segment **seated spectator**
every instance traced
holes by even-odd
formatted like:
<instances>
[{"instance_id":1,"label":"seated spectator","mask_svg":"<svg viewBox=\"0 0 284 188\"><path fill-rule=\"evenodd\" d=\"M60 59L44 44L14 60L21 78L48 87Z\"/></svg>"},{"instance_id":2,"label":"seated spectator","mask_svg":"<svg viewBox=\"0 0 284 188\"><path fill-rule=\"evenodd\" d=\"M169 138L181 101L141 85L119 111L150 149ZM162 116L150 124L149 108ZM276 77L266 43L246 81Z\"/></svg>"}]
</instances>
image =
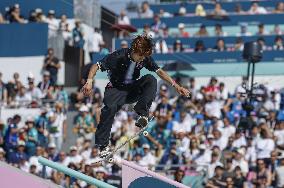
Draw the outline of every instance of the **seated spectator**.
<instances>
[{"instance_id":1,"label":"seated spectator","mask_svg":"<svg viewBox=\"0 0 284 188\"><path fill-rule=\"evenodd\" d=\"M161 102L157 105L155 112L155 116L158 117L165 117L169 121L172 116L172 106L169 104L168 97L164 96L161 98Z\"/></svg>"},{"instance_id":2,"label":"seated spectator","mask_svg":"<svg viewBox=\"0 0 284 188\"><path fill-rule=\"evenodd\" d=\"M148 36L152 38L155 38L156 37L154 32L150 30L152 29L151 28L149 24L145 24L143 27L143 33L144 33Z\"/></svg>"},{"instance_id":3,"label":"seated spectator","mask_svg":"<svg viewBox=\"0 0 284 188\"><path fill-rule=\"evenodd\" d=\"M20 164L22 160L27 161L28 159L28 157L26 153L25 152L25 142L23 141L18 141L17 146L17 150L15 152L11 153L11 154L8 159L8 162L12 164L18 165Z\"/></svg>"},{"instance_id":4,"label":"seated spectator","mask_svg":"<svg viewBox=\"0 0 284 188\"><path fill-rule=\"evenodd\" d=\"M58 76L58 72L61 67L59 60L54 54L54 52L53 48L49 48L48 51L48 53L44 60L43 70L45 70L49 72L50 74L50 81L52 85L56 84Z\"/></svg>"},{"instance_id":5,"label":"seated spectator","mask_svg":"<svg viewBox=\"0 0 284 188\"><path fill-rule=\"evenodd\" d=\"M205 25L202 24L200 27L200 28L194 35L194 36L199 37L204 37L209 36L209 34L207 30Z\"/></svg>"},{"instance_id":6,"label":"seated spectator","mask_svg":"<svg viewBox=\"0 0 284 188\"><path fill-rule=\"evenodd\" d=\"M125 10L122 10L120 13L119 17L118 18L118 24L123 25L130 25L130 20L126 14Z\"/></svg>"},{"instance_id":7,"label":"seated spectator","mask_svg":"<svg viewBox=\"0 0 284 188\"><path fill-rule=\"evenodd\" d=\"M180 183L183 183L183 179L185 176L185 171L181 169L177 169L174 175L174 180Z\"/></svg>"},{"instance_id":8,"label":"seated spectator","mask_svg":"<svg viewBox=\"0 0 284 188\"><path fill-rule=\"evenodd\" d=\"M283 42L283 38L281 36L277 36L274 41L273 49L276 50L283 50L284 49Z\"/></svg>"},{"instance_id":9,"label":"seated spectator","mask_svg":"<svg viewBox=\"0 0 284 188\"><path fill-rule=\"evenodd\" d=\"M276 24L274 27L273 31L271 31L271 34L280 35L284 34L283 33L283 32L280 27L279 24Z\"/></svg>"},{"instance_id":10,"label":"seated spectator","mask_svg":"<svg viewBox=\"0 0 284 188\"><path fill-rule=\"evenodd\" d=\"M10 20L9 20L12 24L13 22L20 23L26 23L23 17L20 13L20 8L19 4L15 4L10 11Z\"/></svg>"},{"instance_id":11,"label":"seated spectator","mask_svg":"<svg viewBox=\"0 0 284 188\"><path fill-rule=\"evenodd\" d=\"M197 4L197 5L195 9L195 15L198 16L206 16L206 12L203 7L202 4Z\"/></svg>"},{"instance_id":12,"label":"seated spectator","mask_svg":"<svg viewBox=\"0 0 284 188\"><path fill-rule=\"evenodd\" d=\"M159 15L155 15L154 18L154 23L151 24L151 29L155 34L159 35L160 31L165 27L166 27L166 24L160 20L160 19Z\"/></svg>"},{"instance_id":13,"label":"seated spectator","mask_svg":"<svg viewBox=\"0 0 284 188\"><path fill-rule=\"evenodd\" d=\"M185 31L185 24L183 23L179 23L178 26L179 31L178 36L179 37L189 37L189 33Z\"/></svg>"},{"instance_id":14,"label":"seated spectator","mask_svg":"<svg viewBox=\"0 0 284 188\"><path fill-rule=\"evenodd\" d=\"M184 50L182 42L180 40L176 40L173 46L173 51L176 52L183 52Z\"/></svg>"},{"instance_id":15,"label":"seated spectator","mask_svg":"<svg viewBox=\"0 0 284 188\"><path fill-rule=\"evenodd\" d=\"M149 144L143 144L142 149L143 147L144 154L141 160L140 161L140 165L146 167L150 168L154 166L156 163L156 159L155 157L151 152Z\"/></svg>"},{"instance_id":16,"label":"seated spectator","mask_svg":"<svg viewBox=\"0 0 284 188\"><path fill-rule=\"evenodd\" d=\"M227 14L227 12L223 9L222 8L221 4L220 3L216 3L215 6L215 7L212 13L211 14L215 16L223 16Z\"/></svg>"},{"instance_id":17,"label":"seated spectator","mask_svg":"<svg viewBox=\"0 0 284 188\"><path fill-rule=\"evenodd\" d=\"M15 98L16 105L19 106L25 107L25 106L27 107L32 101L32 100L31 96L26 93L26 88L23 86L22 86L17 94Z\"/></svg>"},{"instance_id":18,"label":"seated spectator","mask_svg":"<svg viewBox=\"0 0 284 188\"><path fill-rule=\"evenodd\" d=\"M154 15L153 11L150 9L150 5L149 5L148 1L144 1L142 4L141 9L139 13L140 18L152 18Z\"/></svg>"},{"instance_id":19,"label":"seated spectator","mask_svg":"<svg viewBox=\"0 0 284 188\"><path fill-rule=\"evenodd\" d=\"M34 82L30 82L27 84L29 84L28 88L26 94L27 92L27 97L32 99L32 101L37 102L41 101L39 100L43 98L43 95L41 91L38 87L35 86Z\"/></svg>"},{"instance_id":20,"label":"seated spectator","mask_svg":"<svg viewBox=\"0 0 284 188\"><path fill-rule=\"evenodd\" d=\"M263 37L259 37L257 40L257 42L261 47L262 50L267 50L270 48L267 47L265 43L265 39Z\"/></svg>"},{"instance_id":21,"label":"seated spectator","mask_svg":"<svg viewBox=\"0 0 284 188\"><path fill-rule=\"evenodd\" d=\"M267 187L271 186L272 180L272 175L271 173L267 168L264 160L260 159L257 161L257 165L256 178L254 181L254 184L258 187Z\"/></svg>"},{"instance_id":22,"label":"seated spectator","mask_svg":"<svg viewBox=\"0 0 284 188\"><path fill-rule=\"evenodd\" d=\"M37 86L41 91L43 95L43 97L45 97L47 93L49 88L51 88L49 87L54 85L51 82L50 76L50 72L46 71L43 72L43 77L41 82L39 82L39 84Z\"/></svg>"},{"instance_id":23,"label":"seated spectator","mask_svg":"<svg viewBox=\"0 0 284 188\"><path fill-rule=\"evenodd\" d=\"M72 33L73 39L73 46L77 48L83 48L85 43L84 36L84 31L82 27L81 22L80 20L76 20L75 23L75 27L72 32L73 34Z\"/></svg>"},{"instance_id":24,"label":"seated spectator","mask_svg":"<svg viewBox=\"0 0 284 188\"><path fill-rule=\"evenodd\" d=\"M279 14L284 13L284 2L278 2L276 5L275 10L273 10L273 13L281 13Z\"/></svg>"},{"instance_id":25,"label":"seated spectator","mask_svg":"<svg viewBox=\"0 0 284 188\"><path fill-rule=\"evenodd\" d=\"M122 40L120 44L120 48L128 48L128 42L126 40Z\"/></svg>"},{"instance_id":26,"label":"seated spectator","mask_svg":"<svg viewBox=\"0 0 284 188\"><path fill-rule=\"evenodd\" d=\"M277 167L275 171L276 171L275 177L276 181L276 186L279 187L283 187L284 185L284 159L283 155L279 157L280 159L280 163L279 167Z\"/></svg>"},{"instance_id":27,"label":"seated spectator","mask_svg":"<svg viewBox=\"0 0 284 188\"><path fill-rule=\"evenodd\" d=\"M237 33L236 37L237 36L252 36L252 33L249 32L247 28L248 26L248 25L244 23L245 24L241 24L240 27L240 33Z\"/></svg>"},{"instance_id":28,"label":"seated spectator","mask_svg":"<svg viewBox=\"0 0 284 188\"><path fill-rule=\"evenodd\" d=\"M159 13L159 17L164 18L173 16L168 12L165 12L164 9L160 9Z\"/></svg>"},{"instance_id":29,"label":"seated spectator","mask_svg":"<svg viewBox=\"0 0 284 188\"><path fill-rule=\"evenodd\" d=\"M234 13L239 14L245 14L245 12L242 8L242 5L239 3L238 2L235 6L234 11Z\"/></svg>"},{"instance_id":30,"label":"seated spectator","mask_svg":"<svg viewBox=\"0 0 284 188\"><path fill-rule=\"evenodd\" d=\"M256 34L257 35L266 35L269 33L265 30L264 26L265 25L261 23L261 24L258 25L258 30Z\"/></svg>"},{"instance_id":31,"label":"seated spectator","mask_svg":"<svg viewBox=\"0 0 284 188\"><path fill-rule=\"evenodd\" d=\"M223 31L222 26L221 24L216 24L215 27L215 36L223 37L228 35L227 34L227 33Z\"/></svg>"},{"instance_id":32,"label":"seated spectator","mask_svg":"<svg viewBox=\"0 0 284 188\"><path fill-rule=\"evenodd\" d=\"M183 6L182 5L179 9L178 14L178 16L186 16L187 12L186 8Z\"/></svg>"},{"instance_id":33,"label":"seated spectator","mask_svg":"<svg viewBox=\"0 0 284 188\"><path fill-rule=\"evenodd\" d=\"M236 150L235 153L233 161L233 164L234 168L239 167L240 167L241 171L241 172L245 177L249 171L249 165L247 161L246 161L244 157L246 152L244 148L240 148Z\"/></svg>"},{"instance_id":34,"label":"seated spectator","mask_svg":"<svg viewBox=\"0 0 284 188\"><path fill-rule=\"evenodd\" d=\"M224 187L226 186L226 182L225 182L226 180L223 175L224 173L224 168L221 166L216 166L215 170L214 171L214 176L211 178L209 180L206 186L207 187Z\"/></svg>"},{"instance_id":35,"label":"seated spectator","mask_svg":"<svg viewBox=\"0 0 284 188\"><path fill-rule=\"evenodd\" d=\"M235 187L245 187L245 184L246 180L245 176L242 172L240 167L238 166L236 166L234 170L234 177L233 179Z\"/></svg>"},{"instance_id":36,"label":"seated spectator","mask_svg":"<svg viewBox=\"0 0 284 188\"><path fill-rule=\"evenodd\" d=\"M275 148L275 144L272 138L271 139L270 131L266 125L264 123L263 126L259 125L261 130L260 133L260 137L257 142L256 145L257 155L258 159L265 159L270 158L270 154Z\"/></svg>"},{"instance_id":37,"label":"seated spectator","mask_svg":"<svg viewBox=\"0 0 284 188\"><path fill-rule=\"evenodd\" d=\"M155 45L155 52L157 53L161 53L165 54L168 53L168 48L166 42L167 41L160 39L162 40L158 40Z\"/></svg>"},{"instance_id":38,"label":"seated spectator","mask_svg":"<svg viewBox=\"0 0 284 188\"><path fill-rule=\"evenodd\" d=\"M196 40L195 47L194 51L197 52L202 52L206 50L206 49L202 40L198 40L197 42Z\"/></svg>"},{"instance_id":39,"label":"seated spectator","mask_svg":"<svg viewBox=\"0 0 284 188\"><path fill-rule=\"evenodd\" d=\"M51 37L55 37L57 34L57 32L59 28L59 23L57 19L55 17L55 11L53 10L49 10L47 17L45 20L46 23L48 23L48 36Z\"/></svg>"},{"instance_id":40,"label":"seated spectator","mask_svg":"<svg viewBox=\"0 0 284 188\"><path fill-rule=\"evenodd\" d=\"M191 118L189 114L186 113L188 112L182 111L180 113L179 120L177 121L173 121L173 134L176 135L180 132L185 132L187 135L191 130Z\"/></svg>"},{"instance_id":41,"label":"seated spectator","mask_svg":"<svg viewBox=\"0 0 284 188\"><path fill-rule=\"evenodd\" d=\"M78 148L75 146L71 146L69 151L70 151L69 155L67 156L65 160L66 160L66 164L70 165L70 163L72 163L76 165L79 165L83 159L81 155L78 152Z\"/></svg>"},{"instance_id":42,"label":"seated spectator","mask_svg":"<svg viewBox=\"0 0 284 188\"><path fill-rule=\"evenodd\" d=\"M2 14L1 13L0 11L0 24L6 23L5 22L5 20Z\"/></svg>"},{"instance_id":43,"label":"seated spectator","mask_svg":"<svg viewBox=\"0 0 284 188\"><path fill-rule=\"evenodd\" d=\"M219 38L217 41L216 45L213 49L220 52L225 51L227 50L224 40L224 39Z\"/></svg>"},{"instance_id":44,"label":"seated spectator","mask_svg":"<svg viewBox=\"0 0 284 188\"><path fill-rule=\"evenodd\" d=\"M219 160L219 154L215 152L212 152L211 156L211 160L208 166L208 178L213 178L215 174L215 168L218 166L223 167L223 165Z\"/></svg>"},{"instance_id":45,"label":"seated spectator","mask_svg":"<svg viewBox=\"0 0 284 188\"><path fill-rule=\"evenodd\" d=\"M259 6L258 2L257 1L253 1L250 8L248 12L250 14L266 14L267 12L267 10L263 7Z\"/></svg>"},{"instance_id":46,"label":"seated spectator","mask_svg":"<svg viewBox=\"0 0 284 188\"><path fill-rule=\"evenodd\" d=\"M241 37L237 37L236 40L234 47L234 50L237 51L243 51L244 47L244 45L243 41Z\"/></svg>"},{"instance_id":47,"label":"seated spectator","mask_svg":"<svg viewBox=\"0 0 284 188\"><path fill-rule=\"evenodd\" d=\"M219 83L219 88L216 94L217 94L217 99L223 101L227 100L229 96L229 93L227 88L226 88L224 83L222 82Z\"/></svg>"}]
</instances>

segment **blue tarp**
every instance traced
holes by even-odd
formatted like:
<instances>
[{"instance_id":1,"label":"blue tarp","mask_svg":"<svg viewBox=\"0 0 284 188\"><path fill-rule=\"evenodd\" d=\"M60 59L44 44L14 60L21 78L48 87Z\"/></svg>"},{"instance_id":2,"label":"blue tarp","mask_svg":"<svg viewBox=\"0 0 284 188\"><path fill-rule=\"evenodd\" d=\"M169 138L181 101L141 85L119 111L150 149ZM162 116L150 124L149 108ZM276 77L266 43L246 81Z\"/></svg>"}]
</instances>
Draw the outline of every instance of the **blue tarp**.
<instances>
[{"instance_id":1,"label":"blue tarp","mask_svg":"<svg viewBox=\"0 0 284 188\"><path fill-rule=\"evenodd\" d=\"M11 57L30 56L34 56L43 55L47 52L48 42L48 25L43 23L39 24L35 23L31 23L29 24L0 24L0 57Z\"/></svg>"},{"instance_id":2,"label":"blue tarp","mask_svg":"<svg viewBox=\"0 0 284 188\"><path fill-rule=\"evenodd\" d=\"M31 10L38 8L41 8L46 15L49 10L55 10L56 16L57 17L59 17L63 14L67 15L67 17L72 18L74 17L73 10L73 0L0 0L0 11L3 15L5 12L5 8L13 6L15 4L19 4L20 6L21 14L26 18L28 18Z\"/></svg>"},{"instance_id":3,"label":"blue tarp","mask_svg":"<svg viewBox=\"0 0 284 188\"><path fill-rule=\"evenodd\" d=\"M173 4L175 3L171 3L167 4L159 4L151 5L151 9L156 13L159 13L159 9L163 9L168 12L174 14L172 13L177 13L181 5L185 6L185 9L186 7L188 13L193 13L195 12L195 8L198 3L181 3ZM224 9L229 12L234 12L235 7L237 3L241 4L243 10L247 11L250 7L252 2L250 1L242 1L240 2L222 2L221 4L223 9ZM279 2L283 0L272 0L274 1L268 0L270 1L260 1L259 4L261 6L274 8L278 1ZM210 3L206 2L208 3L202 3L203 7L207 10L214 9L214 3Z\"/></svg>"},{"instance_id":4,"label":"blue tarp","mask_svg":"<svg viewBox=\"0 0 284 188\"><path fill-rule=\"evenodd\" d=\"M199 26L203 24L207 26L215 26L215 24L219 23L224 26L230 26L237 25L241 23L247 23L251 25L256 25L260 23L267 24L281 24L280 20L284 20L284 14L268 14L264 15L231 15L227 17L228 18L224 20L218 19L210 19L206 17L192 16L194 17L181 16L165 18L161 18L161 19L168 27L172 28L177 27L179 23L184 23L187 27L192 26ZM142 28L146 24L150 24L154 23L152 18L146 19L136 18L131 20L132 25L133 25L138 28Z\"/></svg>"},{"instance_id":5,"label":"blue tarp","mask_svg":"<svg viewBox=\"0 0 284 188\"><path fill-rule=\"evenodd\" d=\"M162 63L169 62L177 60L184 61L190 63L233 63L244 62L242 56L242 52L198 52L196 53L180 53L158 54L154 54L153 57L157 62ZM262 62L284 62L284 51L265 51L264 50ZM97 62L98 61L104 57L102 55L94 54L93 57L93 63Z\"/></svg>"}]
</instances>

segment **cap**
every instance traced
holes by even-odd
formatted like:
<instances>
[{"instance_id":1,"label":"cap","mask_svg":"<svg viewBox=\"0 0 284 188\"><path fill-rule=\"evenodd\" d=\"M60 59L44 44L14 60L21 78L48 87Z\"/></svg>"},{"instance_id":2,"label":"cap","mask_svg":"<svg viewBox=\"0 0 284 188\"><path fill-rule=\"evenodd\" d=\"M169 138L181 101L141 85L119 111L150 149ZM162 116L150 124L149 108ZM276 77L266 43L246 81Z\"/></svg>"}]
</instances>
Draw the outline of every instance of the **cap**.
<instances>
[{"instance_id":1,"label":"cap","mask_svg":"<svg viewBox=\"0 0 284 188\"><path fill-rule=\"evenodd\" d=\"M89 112L89 108L85 105L82 105L79 110L81 112Z\"/></svg>"},{"instance_id":2,"label":"cap","mask_svg":"<svg viewBox=\"0 0 284 188\"><path fill-rule=\"evenodd\" d=\"M77 152L78 148L75 146L71 146L70 149L70 151L76 150Z\"/></svg>"},{"instance_id":3,"label":"cap","mask_svg":"<svg viewBox=\"0 0 284 188\"><path fill-rule=\"evenodd\" d=\"M28 79L34 79L34 76L32 72L29 72L28 75Z\"/></svg>"},{"instance_id":4,"label":"cap","mask_svg":"<svg viewBox=\"0 0 284 188\"><path fill-rule=\"evenodd\" d=\"M20 5L18 4L14 4L14 8L20 8Z\"/></svg>"},{"instance_id":5,"label":"cap","mask_svg":"<svg viewBox=\"0 0 284 188\"><path fill-rule=\"evenodd\" d=\"M48 13L50 15L54 15L55 13L55 11L53 10L49 10Z\"/></svg>"},{"instance_id":6,"label":"cap","mask_svg":"<svg viewBox=\"0 0 284 188\"><path fill-rule=\"evenodd\" d=\"M146 149L150 149L150 148L149 144L143 144L142 147Z\"/></svg>"},{"instance_id":7,"label":"cap","mask_svg":"<svg viewBox=\"0 0 284 188\"><path fill-rule=\"evenodd\" d=\"M186 12L186 8L184 7L180 7L179 12L179 14L185 14Z\"/></svg>"},{"instance_id":8,"label":"cap","mask_svg":"<svg viewBox=\"0 0 284 188\"><path fill-rule=\"evenodd\" d=\"M55 143L51 142L53 143L49 143L48 147L51 148L56 148L56 147Z\"/></svg>"},{"instance_id":9,"label":"cap","mask_svg":"<svg viewBox=\"0 0 284 188\"><path fill-rule=\"evenodd\" d=\"M178 28L184 28L185 26L185 24L183 23L179 23L178 26Z\"/></svg>"},{"instance_id":10,"label":"cap","mask_svg":"<svg viewBox=\"0 0 284 188\"><path fill-rule=\"evenodd\" d=\"M96 173L101 172L102 172L106 174L107 174L107 172L105 168L103 167L97 167L99 168L95 168L94 170Z\"/></svg>"},{"instance_id":11,"label":"cap","mask_svg":"<svg viewBox=\"0 0 284 188\"><path fill-rule=\"evenodd\" d=\"M18 141L18 146L25 146L25 142L21 140Z\"/></svg>"},{"instance_id":12,"label":"cap","mask_svg":"<svg viewBox=\"0 0 284 188\"><path fill-rule=\"evenodd\" d=\"M37 13L42 13L42 9L38 8L36 8L35 11Z\"/></svg>"},{"instance_id":13,"label":"cap","mask_svg":"<svg viewBox=\"0 0 284 188\"><path fill-rule=\"evenodd\" d=\"M43 74L45 76L50 76L50 72L46 71L44 71Z\"/></svg>"},{"instance_id":14,"label":"cap","mask_svg":"<svg viewBox=\"0 0 284 188\"><path fill-rule=\"evenodd\" d=\"M28 116L26 119L26 122L34 122L34 118L32 116Z\"/></svg>"}]
</instances>

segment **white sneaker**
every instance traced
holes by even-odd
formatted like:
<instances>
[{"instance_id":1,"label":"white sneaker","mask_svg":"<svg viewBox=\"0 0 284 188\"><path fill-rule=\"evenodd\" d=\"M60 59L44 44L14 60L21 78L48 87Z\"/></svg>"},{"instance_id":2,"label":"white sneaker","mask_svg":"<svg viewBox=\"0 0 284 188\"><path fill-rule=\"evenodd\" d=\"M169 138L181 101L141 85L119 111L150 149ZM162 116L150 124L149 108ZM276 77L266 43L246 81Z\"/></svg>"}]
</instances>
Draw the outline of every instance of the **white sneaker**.
<instances>
[{"instance_id":1,"label":"white sneaker","mask_svg":"<svg viewBox=\"0 0 284 188\"><path fill-rule=\"evenodd\" d=\"M148 117L144 116L139 116L139 117L135 123L135 127L136 126L140 128L144 128L143 127L147 126L148 122Z\"/></svg>"}]
</instances>

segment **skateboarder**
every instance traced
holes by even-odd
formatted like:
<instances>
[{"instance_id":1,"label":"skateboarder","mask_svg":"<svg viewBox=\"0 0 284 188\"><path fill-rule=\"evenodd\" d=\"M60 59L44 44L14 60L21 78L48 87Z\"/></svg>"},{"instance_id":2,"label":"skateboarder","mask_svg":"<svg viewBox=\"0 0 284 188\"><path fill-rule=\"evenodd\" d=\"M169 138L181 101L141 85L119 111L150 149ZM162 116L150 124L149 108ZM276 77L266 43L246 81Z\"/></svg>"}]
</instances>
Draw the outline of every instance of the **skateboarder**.
<instances>
[{"instance_id":1,"label":"skateboarder","mask_svg":"<svg viewBox=\"0 0 284 188\"><path fill-rule=\"evenodd\" d=\"M155 97L157 88L157 81L155 77L150 74L145 75L140 78L140 70L144 67L150 71L156 72L157 75L162 79L166 81L174 87L180 95L190 96L190 92L186 89L180 86L164 71L157 65L151 56L153 49L152 39L145 35L138 35L132 42L130 48L120 49L106 56L91 67L86 84L83 86L82 91L85 95L90 95L92 91L93 78L98 70L107 71L110 82L106 86L103 100L104 106L101 110L101 117L95 135L95 144L99 149L101 158L107 157L110 153L109 142L110 134L115 115L123 105L137 102L134 108L135 112L139 115L135 125L141 128L148 124L148 117L149 109Z\"/></svg>"}]
</instances>

